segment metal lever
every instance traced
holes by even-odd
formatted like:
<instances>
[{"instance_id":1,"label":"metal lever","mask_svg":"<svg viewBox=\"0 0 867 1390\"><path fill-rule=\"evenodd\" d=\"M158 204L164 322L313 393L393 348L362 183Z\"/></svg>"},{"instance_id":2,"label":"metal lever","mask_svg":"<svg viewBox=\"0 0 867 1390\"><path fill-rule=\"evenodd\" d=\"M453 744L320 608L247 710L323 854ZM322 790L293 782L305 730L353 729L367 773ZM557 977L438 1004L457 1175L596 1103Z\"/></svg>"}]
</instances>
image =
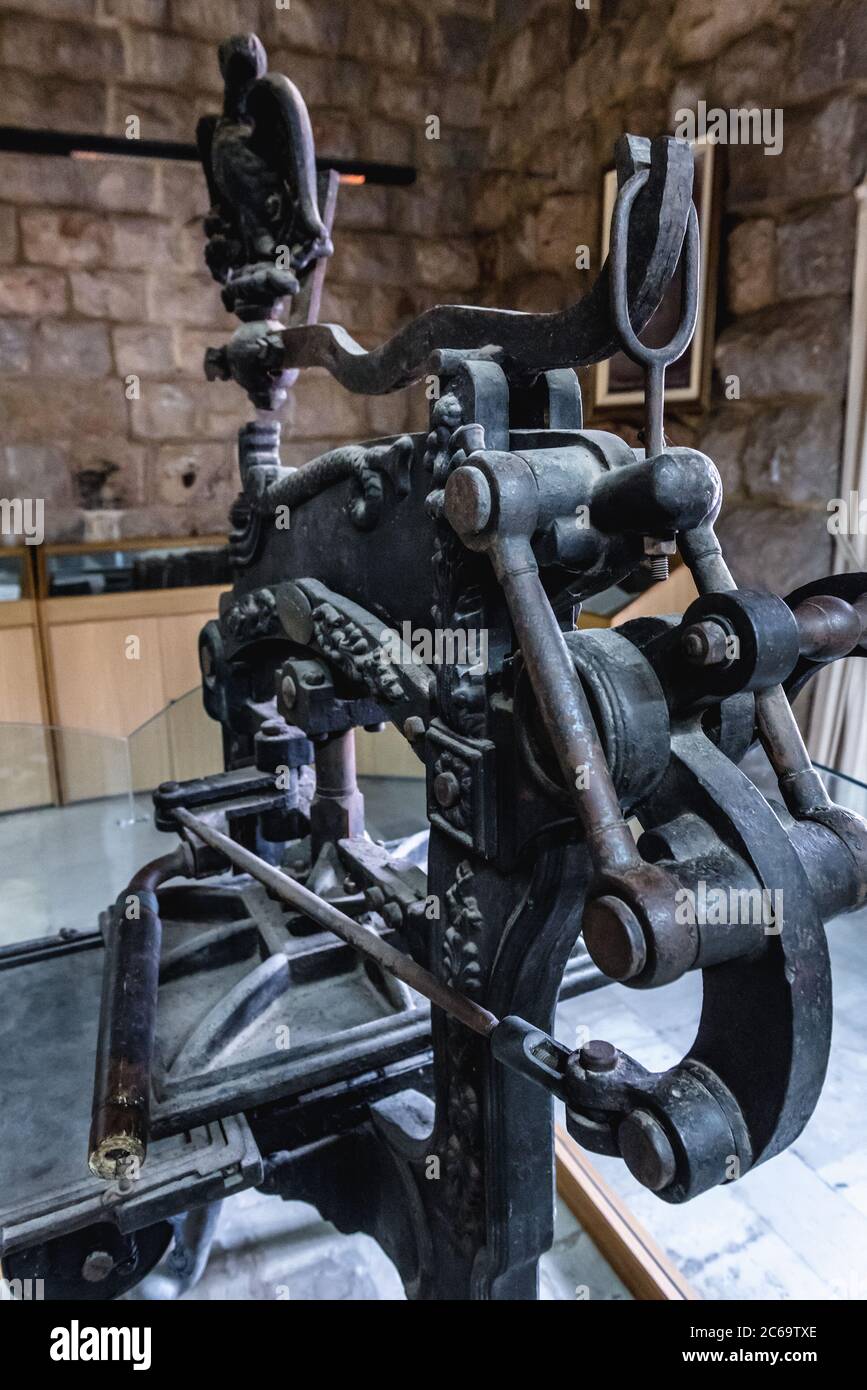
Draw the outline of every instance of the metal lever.
<instances>
[{"instance_id":1,"label":"metal lever","mask_svg":"<svg viewBox=\"0 0 867 1390\"><path fill-rule=\"evenodd\" d=\"M680 321L669 343L656 347L642 344L630 322L628 290L628 246L631 211L636 198L648 180L650 170L640 169L629 178L619 190L612 218L610 253L610 292L611 312L624 352L644 369L645 457L655 458L665 450L664 421L665 374L668 366L682 356L693 337L697 318L700 263L700 243L697 214L692 201L688 212L682 260L682 296ZM655 580L664 580L668 575L668 555L675 552L675 544L672 538L645 537L645 552L650 558L650 568Z\"/></svg>"},{"instance_id":2,"label":"metal lever","mask_svg":"<svg viewBox=\"0 0 867 1390\"><path fill-rule=\"evenodd\" d=\"M174 814L186 829L280 898L305 913L325 929L333 932L359 952L396 976L466 1027L489 1039L494 1058L562 1099L568 1099L568 1065L573 1053L541 1029L512 1014L502 1019L442 982L408 955L386 944L376 932L360 924L322 898L186 810L178 809ZM609 1044L589 1044L605 1047Z\"/></svg>"},{"instance_id":3,"label":"metal lever","mask_svg":"<svg viewBox=\"0 0 867 1390\"><path fill-rule=\"evenodd\" d=\"M184 827L223 855L231 864L249 874L278 897L312 918L325 930L331 931L352 947L391 973L474 1032L488 1037L499 1023L495 1016L434 976L411 957L383 941L378 933L360 924L292 878L184 809L177 809L174 816Z\"/></svg>"}]
</instances>

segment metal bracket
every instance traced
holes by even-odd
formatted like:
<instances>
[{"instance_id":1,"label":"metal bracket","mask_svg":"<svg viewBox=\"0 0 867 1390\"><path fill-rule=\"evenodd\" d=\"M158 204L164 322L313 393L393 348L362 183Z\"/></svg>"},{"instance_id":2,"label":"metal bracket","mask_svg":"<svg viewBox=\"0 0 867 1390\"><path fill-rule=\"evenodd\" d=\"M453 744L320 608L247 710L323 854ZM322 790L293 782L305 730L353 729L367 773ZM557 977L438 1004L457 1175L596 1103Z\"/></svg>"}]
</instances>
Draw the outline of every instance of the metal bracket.
<instances>
[{"instance_id":1,"label":"metal bracket","mask_svg":"<svg viewBox=\"0 0 867 1390\"><path fill-rule=\"evenodd\" d=\"M491 740L465 737L455 734L438 720L434 720L429 727L426 738L428 815L431 822L461 844L488 859L496 857L498 840L497 831L496 747Z\"/></svg>"}]
</instances>

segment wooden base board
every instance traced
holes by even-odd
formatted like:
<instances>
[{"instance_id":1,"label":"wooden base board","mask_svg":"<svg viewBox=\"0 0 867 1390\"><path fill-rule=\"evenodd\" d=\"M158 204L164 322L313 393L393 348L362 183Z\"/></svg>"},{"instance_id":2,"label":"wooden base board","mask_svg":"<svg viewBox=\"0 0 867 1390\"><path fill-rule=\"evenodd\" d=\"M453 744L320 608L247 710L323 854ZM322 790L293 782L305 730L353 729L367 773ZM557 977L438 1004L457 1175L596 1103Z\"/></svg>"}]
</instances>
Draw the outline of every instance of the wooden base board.
<instances>
[{"instance_id":1,"label":"wooden base board","mask_svg":"<svg viewBox=\"0 0 867 1390\"><path fill-rule=\"evenodd\" d=\"M634 1298L643 1301L672 1301L695 1300L701 1298L589 1161L586 1156L559 1125L555 1129L556 1182L559 1195Z\"/></svg>"}]
</instances>

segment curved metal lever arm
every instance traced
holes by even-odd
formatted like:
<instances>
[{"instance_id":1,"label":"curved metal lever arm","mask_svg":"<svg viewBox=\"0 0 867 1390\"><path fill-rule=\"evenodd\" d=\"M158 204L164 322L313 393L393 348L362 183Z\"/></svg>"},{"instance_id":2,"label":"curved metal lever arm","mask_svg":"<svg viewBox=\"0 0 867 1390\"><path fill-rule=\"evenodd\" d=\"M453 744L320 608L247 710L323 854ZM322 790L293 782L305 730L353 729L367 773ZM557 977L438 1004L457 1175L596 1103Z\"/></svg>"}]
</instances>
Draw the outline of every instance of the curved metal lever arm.
<instances>
[{"instance_id":1,"label":"curved metal lever arm","mask_svg":"<svg viewBox=\"0 0 867 1390\"><path fill-rule=\"evenodd\" d=\"M287 328L280 334L285 352L284 369L312 366L325 367L346 389L363 394L383 394L408 385L422 376L432 352L453 349L468 351L486 349L504 367L531 376L546 370L587 365L616 353L621 343L610 309L610 269L607 261L591 290L581 301L558 312L537 314L457 305L436 306L422 314L379 347L367 353L340 325L322 324ZM644 169L641 189L637 189L629 231L627 312L632 326L640 332L656 309L674 273L692 205L693 158L689 146L672 138L659 136L650 146L650 169ZM621 157L634 150L635 141L621 147Z\"/></svg>"}]
</instances>

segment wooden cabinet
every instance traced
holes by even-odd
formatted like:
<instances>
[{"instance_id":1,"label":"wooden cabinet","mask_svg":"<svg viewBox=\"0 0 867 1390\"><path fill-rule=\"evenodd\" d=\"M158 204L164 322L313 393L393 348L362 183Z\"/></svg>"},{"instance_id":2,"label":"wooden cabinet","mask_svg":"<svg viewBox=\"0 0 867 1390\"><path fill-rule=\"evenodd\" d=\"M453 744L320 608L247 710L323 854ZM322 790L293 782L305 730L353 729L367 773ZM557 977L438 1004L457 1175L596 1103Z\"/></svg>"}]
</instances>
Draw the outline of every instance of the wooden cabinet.
<instances>
[{"instance_id":1,"label":"wooden cabinet","mask_svg":"<svg viewBox=\"0 0 867 1390\"><path fill-rule=\"evenodd\" d=\"M381 733L368 733L361 729L356 731L356 757L358 774L375 777L393 777L419 779L425 776L425 765L411 749L408 743L393 725L388 724Z\"/></svg>"},{"instance_id":2,"label":"wooden cabinet","mask_svg":"<svg viewBox=\"0 0 867 1390\"><path fill-rule=\"evenodd\" d=\"M55 722L64 731L58 740L58 775L63 801L119 793L130 776L135 790L150 789L169 778L177 780L219 770L222 765L220 729L202 709L197 651L198 632L217 612L221 586L48 599L42 605L50 693Z\"/></svg>"},{"instance_id":3,"label":"wooden cabinet","mask_svg":"<svg viewBox=\"0 0 867 1390\"><path fill-rule=\"evenodd\" d=\"M205 714L201 699L197 641L202 626L217 614L222 584L167 588L130 588L117 592L56 594L53 590L81 577L69 564L99 556L101 548L46 546L37 557L25 548L15 551L21 576L21 598L0 603L0 812L152 789L163 780L180 780L220 770L222 763L221 728ZM358 772L371 776L421 777L424 769L397 731L388 726L382 734L358 733ZM190 542L117 542L127 561L137 553L219 544L220 537ZM53 583L54 566L62 582Z\"/></svg>"},{"instance_id":4,"label":"wooden cabinet","mask_svg":"<svg viewBox=\"0 0 867 1390\"><path fill-rule=\"evenodd\" d=\"M35 600L24 598L0 603L0 812L49 804L55 799L52 752L49 737L44 727L47 721L45 686Z\"/></svg>"},{"instance_id":5,"label":"wooden cabinet","mask_svg":"<svg viewBox=\"0 0 867 1390\"><path fill-rule=\"evenodd\" d=\"M131 788L147 791L163 780L188 778L222 768L222 733L202 707L197 645L199 630L216 615L223 583L183 583L214 574L213 558L225 543L221 537L182 541L118 542L116 547L51 546L0 550L0 786L0 813L60 802L124 794ZM178 588L137 587L131 578L152 584L164 553ZM75 592L103 584L102 559L110 593Z\"/></svg>"}]
</instances>

